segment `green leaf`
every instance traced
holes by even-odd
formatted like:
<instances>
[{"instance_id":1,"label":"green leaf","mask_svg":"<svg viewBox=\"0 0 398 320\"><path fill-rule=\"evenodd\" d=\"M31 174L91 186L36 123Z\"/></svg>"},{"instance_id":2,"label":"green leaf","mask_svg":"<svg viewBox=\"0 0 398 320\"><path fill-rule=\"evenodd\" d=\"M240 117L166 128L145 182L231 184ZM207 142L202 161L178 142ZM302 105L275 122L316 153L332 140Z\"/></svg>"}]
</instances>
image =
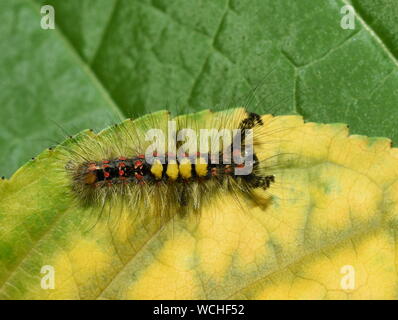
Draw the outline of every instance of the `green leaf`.
<instances>
[{"instance_id":1,"label":"green leaf","mask_svg":"<svg viewBox=\"0 0 398 320\"><path fill-rule=\"evenodd\" d=\"M15 0L17 1L1 1L2 8L0 18L5 24L0 30L0 95L1 111L0 144L0 161L7 164L2 167L0 175L9 175L29 159L37 154L46 147L52 146L64 140L66 134L73 134L85 128L95 128L99 129L110 123L120 120L121 112L115 104L107 91L98 80L95 74L81 58L75 48L72 47L59 28L54 30L44 30L40 28L40 7L31 1Z\"/></svg>"}]
</instances>

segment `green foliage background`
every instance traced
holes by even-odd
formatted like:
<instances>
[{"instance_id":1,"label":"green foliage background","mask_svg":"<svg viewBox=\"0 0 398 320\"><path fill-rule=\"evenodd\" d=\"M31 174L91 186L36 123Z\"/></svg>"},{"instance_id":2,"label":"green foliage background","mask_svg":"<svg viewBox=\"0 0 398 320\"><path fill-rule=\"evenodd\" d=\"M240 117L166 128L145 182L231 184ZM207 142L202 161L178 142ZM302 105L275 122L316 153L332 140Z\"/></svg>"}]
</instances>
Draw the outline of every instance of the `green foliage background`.
<instances>
[{"instance_id":1,"label":"green foliage background","mask_svg":"<svg viewBox=\"0 0 398 320\"><path fill-rule=\"evenodd\" d=\"M398 141L397 121L398 115L398 3L394 0L189 0L0 0L0 108L1 112L0 139L0 161L3 165L0 174L9 176L21 165L44 148L63 140L64 131L72 134L86 128L100 129L131 114L137 115L167 107L171 109L197 110L214 106L239 104L258 84L261 88L250 105L256 112L275 111L279 114L293 113L303 115L306 120L321 122L347 122L352 132L373 136L386 136ZM340 27L341 7L349 2L355 7L357 14L355 30L344 30ZM56 30L42 30L40 26L40 8L41 4L51 4L55 8Z\"/></svg>"}]
</instances>

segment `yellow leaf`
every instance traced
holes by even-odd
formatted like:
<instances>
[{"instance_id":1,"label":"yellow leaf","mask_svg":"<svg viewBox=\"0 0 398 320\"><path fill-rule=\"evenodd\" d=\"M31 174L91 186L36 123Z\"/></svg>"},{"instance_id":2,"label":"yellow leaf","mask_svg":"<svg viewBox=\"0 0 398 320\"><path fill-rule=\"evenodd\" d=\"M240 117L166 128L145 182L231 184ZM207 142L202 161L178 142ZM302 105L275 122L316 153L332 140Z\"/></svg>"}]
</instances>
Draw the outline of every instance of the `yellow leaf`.
<instances>
[{"instance_id":1,"label":"yellow leaf","mask_svg":"<svg viewBox=\"0 0 398 320\"><path fill-rule=\"evenodd\" d=\"M271 155L294 155L292 163L276 172L276 185L270 188L271 201L264 205L256 205L242 198L239 206L231 195L227 194L206 204L200 217L193 214L173 219L161 226L150 217L134 220L126 207L118 216L100 220L88 210L75 205L69 194L65 176L59 163L60 148L43 152L38 158L22 167L11 179L0 181L0 297L4 299L395 299L398 283L396 268L397 241L396 234L398 203L398 150L392 148L389 139L349 135L346 125L305 123L297 116L274 117L267 115L262 117L265 124L264 137L274 141L258 152L264 161ZM47 265L54 267L55 289L43 289L41 268ZM204 125L214 115L206 111L192 117ZM90 132L86 132L64 143L73 146L77 140L96 136ZM102 137L122 129L112 128L101 132ZM139 125L139 119L132 124L123 125ZM258 197L265 197L260 191Z\"/></svg>"}]
</instances>

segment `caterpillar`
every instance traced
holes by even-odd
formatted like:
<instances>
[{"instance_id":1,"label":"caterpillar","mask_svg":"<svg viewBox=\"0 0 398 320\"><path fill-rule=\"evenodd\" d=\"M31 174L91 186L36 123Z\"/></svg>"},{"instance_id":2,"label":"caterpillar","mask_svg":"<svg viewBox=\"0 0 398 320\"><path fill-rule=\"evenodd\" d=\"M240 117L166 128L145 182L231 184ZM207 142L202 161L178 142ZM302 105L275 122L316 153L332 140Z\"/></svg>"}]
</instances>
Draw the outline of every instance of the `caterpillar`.
<instances>
[{"instance_id":1,"label":"caterpillar","mask_svg":"<svg viewBox=\"0 0 398 320\"><path fill-rule=\"evenodd\" d=\"M128 119L119 124L96 135L88 134L72 148L65 147L64 157L65 165L71 192L80 205L99 209L119 207L143 214L151 214L160 218L170 218L176 215L185 216L188 212L199 213L205 203L228 192L236 196L237 201L242 198L254 202L258 200L257 190L268 190L277 182L274 172L278 160L267 148L270 139L264 139L264 135L270 135L267 125L259 114L246 111L243 107L219 112L204 111L194 114L172 118L168 111L155 112L134 120ZM148 133L157 133L157 142L148 138ZM275 164L270 165L267 160L272 159Z\"/></svg>"}]
</instances>

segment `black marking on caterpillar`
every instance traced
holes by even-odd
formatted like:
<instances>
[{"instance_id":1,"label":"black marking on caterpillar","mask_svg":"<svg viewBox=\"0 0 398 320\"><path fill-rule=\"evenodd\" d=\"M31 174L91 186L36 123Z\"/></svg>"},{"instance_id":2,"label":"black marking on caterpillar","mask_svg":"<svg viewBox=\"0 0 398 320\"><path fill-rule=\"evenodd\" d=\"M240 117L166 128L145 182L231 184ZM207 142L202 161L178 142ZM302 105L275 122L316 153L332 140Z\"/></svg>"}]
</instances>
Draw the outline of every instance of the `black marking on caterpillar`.
<instances>
[{"instance_id":1,"label":"black marking on caterpillar","mask_svg":"<svg viewBox=\"0 0 398 320\"><path fill-rule=\"evenodd\" d=\"M242 120L239 126L241 130L242 129L251 129L257 125L264 125L264 124L260 116L260 115L251 112L246 119Z\"/></svg>"}]
</instances>

